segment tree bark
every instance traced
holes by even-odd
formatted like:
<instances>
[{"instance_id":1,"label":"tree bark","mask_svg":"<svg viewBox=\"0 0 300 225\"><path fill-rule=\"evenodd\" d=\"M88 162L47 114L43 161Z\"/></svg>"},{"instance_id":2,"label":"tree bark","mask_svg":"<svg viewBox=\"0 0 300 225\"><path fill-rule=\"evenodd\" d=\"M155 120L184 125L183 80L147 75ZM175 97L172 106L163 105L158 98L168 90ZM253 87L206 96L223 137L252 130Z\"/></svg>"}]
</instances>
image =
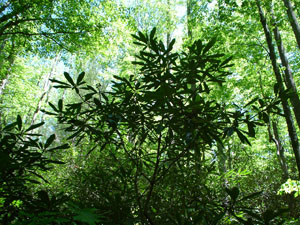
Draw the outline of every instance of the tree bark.
<instances>
[{"instance_id":1,"label":"tree bark","mask_svg":"<svg viewBox=\"0 0 300 225\"><path fill-rule=\"evenodd\" d=\"M8 63L9 67L6 69L4 69L5 73L5 75L4 79L1 80L0 89L0 101L2 104L3 100L2 95L4 90L5 90L6 85L7 85L10 78L12 69L15 59L15 54L14 49L15 45L14 44L14 40L12 40L12 44L11 49L9 55L6 60L8 61ZM2 128L2 121L3 113L4 112L0 111L0 128ZM0 65L2 68L4 64L4 60L3 59L0 63ZM4 40L1 45L2 46L4 47L5 45L5 40Z\"/></svg>"},{"instance_id":2,"label":"tree bark","mask_svg":"<svg viewBox=\"0 0 300 225\"><path fill-rule=\"evenodd\" d=\"M43 92L40 98L36 108L33 114L32 119L30 125L33 125L35 122L37 116L41 108L44 97L46 96L46 101L48 101L48 97L49 93L51 90L52 86L50 84L50 80L53 75L55 71L55 69L60 57L60 52L54 59L52 65L52 67L50 71L45 79L45 81L43 87Z\"/></svg>"},{"instance_id":3,"label":"tree bark","mask_svg":"<svg viewBox=\"0 0 300 225\"><path fill-rule=\"evenodd\" d=\"M263 27L265 35L269 50L269 55L277 82L279 86L279 91L281 94L284 90L284 87L282 79L279 68L277 64L276 59L275 48L272 42L272 37L269 29L262 9L259 0L256 0L256 2L258 9L260 17L260 21ZM281 97L281 100L287 125L290 139L294 154L299 175L299 179L300 177L300 148L298 138L291 113L288 103L288 102L285 98Z\"/></svg>"},{"instance_id":4,"label":"tree bark","mask_svg":"<svg viewBox=\"0 0 300 225\"><path fill-rule=\"evenodd\" d=\"M284 148L282 144L281 140L279 136L277 124L275 121L272 121L272 127L274 136L270 133L271 138L274 143L275 143L276 147L276 152L279 163L283 172L283 178L284 182L289 178L288 165L287 165L284 153Z\"/></svg>"},{"instance_id":5,"label":"tree bark","mask_svg":"<svg viewBox=\"0 0 300 225\"><path fill-rule=\"evenodd\" d=\"M299 49L300 49L300 27L297 20L295 13L294 14L292 3L291 4L290 0L283 0L284 4L287 9L287 11L288 17L294 33Z\"/></svg>"},{"instance_id":6,"label":"tree bark","mask_svg":"<svg viewBox=\"0 0 300 225\"><path fill-rule=\"evenodd\" d=\"M285 82L287 87L293 91L290 100L293 107L293 111L299 128L300 130L300 100L298 95L297 90L292 73L288 60L284 46L281 37L278 27L277 27L275 23L273 31L278 50L282 64L285 68L284 72L285 74ZM275 18L273 14L272 18L275 22Z\"/></svg>"},{"instance_id":7,"label":"tree bark","mask_svg":"<svg viewBox=\"0 0 300 225\"><path fill-rule=\"evenodd\" d=\"M187 3L186 8L187 6L187 25L188 37L190 41L193 39L192 31L191 22L192 6L192 1L194 0L187 0L186 5Z\"/></svg>"},{"instance_id":8,"label":"tree bark","mask_svg":"<svg viewBox=\"0 0 300 225\"><path fill-rule=\"evenodd\" d=\"M2 95L5 88L9 80L10 74L11 76L11 71L15 60L14 47L15 47L13 42L12 45L11 50L8 57L7 58L7 59L9 66L6 72L5 78L1 81L0 90L0 98L1 96Z\"/></svg>"}]
</instances>

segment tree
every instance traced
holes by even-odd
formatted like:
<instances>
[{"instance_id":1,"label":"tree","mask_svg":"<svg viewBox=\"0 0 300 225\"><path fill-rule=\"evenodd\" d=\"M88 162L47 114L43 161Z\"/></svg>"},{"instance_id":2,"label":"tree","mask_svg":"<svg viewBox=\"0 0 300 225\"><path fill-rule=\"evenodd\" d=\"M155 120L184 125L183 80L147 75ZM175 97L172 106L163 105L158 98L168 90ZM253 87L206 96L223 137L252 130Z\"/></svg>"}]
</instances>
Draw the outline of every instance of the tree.
<instances>
[{"instance_id":1,"label":"tree","mask_svg":"<svg viewBox=\"0 0 300 225\"><path fill-rule=\"evenodd\" d=\"M47 113L56 115L59 123L67 125L65 130L72 133L69 139L76 138L78 144L87 138L93 143L88 155L97 149L108 152L118 166L118 177L126 187L119 189L118 194L113 197L120 200L118 196L134 196L133 204L136 211L128 214L114 223L118 223L137 217L136 221L145 224L161 224L178 223L182 220L192 224L217 222L225 215L227 209L222 208L222 203L217 200L217 196L204 196L201 192L209 193L205 184L199 186L200 179L210 174L204 171L213 165L206 163L205 155L212 153L208 150L218 143L222 146L222 136L229 136L235 131L242 142L248 142L245 134L253 135L253 126L259 123L242 113L233 113L224 111L220 104L210 99L209 95L215 84L221 84L229 73L226 71L230 58L224 59L224 55L210 53L215 41L204 44L199 40L189 47L187 51L180 54L172 53L173 39L167 49L155 36L155 28L148 35L140 32L134 36L137 45L143 48L133 63L141 67L137 76L132 75L128 78L116 76L110 91L99 92L93 87L84 85L84 73L79 74L75 81L68 73L64 74L67 82L52 79L57 88L74 89L82 101L72 104L65 104L61 98L57 106L50 104L53 111ZM186 216L182 211L175 215L162 199L170 199L169 192L186 189L181 185L186 185L201 196L197 201L193 193L181 196L185 199L182 203L180 197L171 200L179 209L188 207L194 209ZM186 184L182 183L177 184L171 181L174 175L178 180L182 178L175 176L175 171L185 176L191 176L191 182ZM227 190L228 195L235 201L239 195L236 188ZM250 125L247 132L240 129L239 124L243 121ZM237 212L233 207L228 208L228 213L235 216ZM199 211L195 209L202 203L206 207ZM199 165L201 165L201 173L197 173ZM192 90L192 85L196 85L196 90ZM100 196L98 202L105 201ZM113 206L115 200L110 198ZM159 198L161 203L155 203ZM159 216L168 214L171 216ZM155 212L159 212L156 217Z\"/></svg>"},{"instance_id":2,"label":"tree","mask_svg":"<svg viewBox=\"0 0 300 225\"><path fill-rule=\"evenodd\" d=\"M293 29L294 34L299 48L300 48L300 27L299 25L295 14L293 8L291 1L287 0L283 0L290 23Z\"/></svg>"},{"instance_id":3,"label":"tree","mask_svg":"<svg viewBox=\"0 0 300 225\"><path fill-rule=\"evenodd\" d=\"M274 46L272 42L272 37L265 18L260 4L259 1L256 1L257 6L259 11L260 19L261 23L263 27L267 42L269 50L269 54L272 64L278 87L279 94L284 92L284 88L283 83L280 71L277 65L276 59L276 55ZM300 178L300 148L298 138L295 127L294 128L293 120L287 99L281 95L281 100L289 133L290 138L294 153L298 170L299 176Z\"/></svg>"}]
</instances>

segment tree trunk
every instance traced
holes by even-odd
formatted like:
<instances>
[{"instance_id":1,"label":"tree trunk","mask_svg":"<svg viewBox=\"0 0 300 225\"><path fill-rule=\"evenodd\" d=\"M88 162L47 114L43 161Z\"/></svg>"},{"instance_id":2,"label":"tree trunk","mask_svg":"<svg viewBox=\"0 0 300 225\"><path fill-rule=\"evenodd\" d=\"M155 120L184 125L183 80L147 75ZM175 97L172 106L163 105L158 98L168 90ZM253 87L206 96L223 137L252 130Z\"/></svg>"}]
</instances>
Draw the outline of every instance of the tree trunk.
<instances>
[{"instance_id":1,"label":"tree trunk","mask_svg":"<svg viewBox=\"0 0 300 225\"><path fill-rule=\"evenodd\" d=\"M37 116L41 108L44 97L46 96L46 101L48 101L48 97L52 87L50 84L50 80L53 75L55 71L55 69L60 57L60 54L56 54L58 55L54 58L52 65L52 67L50 71L45 79L45 81L43 87L43 92L40 98L36 108L33 114L32 119L30 125L33 125L35 122Z\"/></svg>"},{"instance_id":2,"label":"tree trunk","mask_svg":"<svg viewBox=\"0 0 300 225\"><path fill-rule=\"evenodd\" d=\"M11 72L14 62L15 58L14 51L14 44L12 44L11 50L8 57L7 56L7 60L9 64L9 66L6 72L5 78L1 81L0 90L0 96L2 95L5 88L9 80L10 74L11 76ZM3 66L3 63L2 64Z\"/></svg>"},{"instance_id":3,"label":"tree trunk","mask_svg":"<svg viewBox=\"0 0 300 225\"><path fill-rule=\"evenodd\" d=\"M283 178L284 182L288 179L289 175L288 168L285 157L284 153L284 149L280 138L279 136L277 124L275 121L272 121L272 126L274 137L271 133L271 129L269 129L271 140L275 143L277 152L276 150L278 160L280 165L283 172Z\"/></svg>"},{"instance_id":4,"label":"tree trunk","mask_svg":"<svg viewBox=\"0 0 300 225\"><path fill-rule=\"evenodd\" d=\"M6 60L8 61L9 66L5 72L6 73L4 79L2 79L0 86L0 103L4 102L3 101L2 95L4 90L8 83L9 79L11 75L11 73L15 58L14 49L15 45L13 40L12 43L11 49L9 55ZM2 121L3 113L4 112L0 111L0 128L2 128ZM2 60L1 65L2 68L4 63L4 62ZM4 45L6 43L3 43L3 47Z\"/></svg>"},{"instance_id":5,"label":"tree trunk","mask_svg":"<svg viewBox=\"0 0 300 225\"><path fill-rule=\"evenodd\" d=\"M272 37L266 21L266 19L263 13L263 11L260 5L260 1L256 0L256 2L259 12L260 17L260 21L263 27L265 35L269 50L269 55L277 82L279 86L279 91L280 93L284 91L284 88L282 79L279 68L276 61L276 57L275 50L274 46L272 42ZM290 139L295 157L299 175L299 179L300 177L300 148L298 139L295 127L294 126L293 120L290 109L288 103L286 99L281 97L281 100L287 125Z\"/></svg>"},{"instance_id":6,"label":"tree trunk","mask_svg":"<svg viewBox=\"0 0 300 225\"><path fill-rule=\"evenodd\" d=\"M287 9L287 11L288 17L294 33L299 49L300 49L300 27L297 20L296 16L293 10L293 7L290 1L291 0L283 0L284 4Z\"/></svg>"},{"instance_id":7,"label":"tree trunk","mask_svg":"<svg viewBox=\"0 0 300 225\"><path fill-rule=\"evenodd\" d=\"M171 21L170 16L171 18L170 11L171 9L170 0L167 0L167 5L168 9L167 14L167 38L166 43L167 41L167 48L169 47L171 40ZM169 56L169 53L168 54Z\"/></svg>"},{"instance_id":8,"label":"tree trunk","mask_svg":"<svg viewBox=\"0 0 300 225\"><path fill-rule=\"evenodd\" d=\"M284 48L280 33L275 23L273 31L276 42L281 60L282 64L285 68L285 82L287 87L293 91L290 100L293 107L294 114L299 128L300 130L300 100L298 95L297 90L292 73L286 54L285 48ZM273 16L272 15L273 19L275 22L274 14Z\"/></svg>"},{"instance_id":9,"label":"tree trunk","mask_svg":"<svg viewBox=\"0 0 300 225\"><path fill-rule=\"evenodd\" d=\"M187 6L187 23L188 39L191 41L193 38L192 32L191 21L192 5L192 1L194 0L187 0L186 5L187 3L186 8Z\"/></svg>"}]
</instances>

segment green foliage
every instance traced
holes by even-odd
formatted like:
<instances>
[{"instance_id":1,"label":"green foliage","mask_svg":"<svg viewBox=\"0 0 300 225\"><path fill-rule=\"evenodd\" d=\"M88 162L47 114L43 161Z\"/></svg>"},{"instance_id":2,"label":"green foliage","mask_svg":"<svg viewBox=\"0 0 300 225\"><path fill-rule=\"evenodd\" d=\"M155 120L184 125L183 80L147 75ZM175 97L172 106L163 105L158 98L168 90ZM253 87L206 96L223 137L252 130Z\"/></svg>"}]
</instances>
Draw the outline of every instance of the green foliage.
<instances>
[{"instance_id":1,"label":"green foliage","mask_svg":"<svg viewBox=\"0 0 300 225\"><path fill-rule=\"evenodd\" d=\"M224 55L211 53L216 40L209 41L206 45L199 40L194 42L185 52L173 53L174 39L167 48L156 38L154 29L148 34L139 33L134 36L136 45L142 47L133 64L139 66L139 74L127 77L114 76L113 84L107 91L99 91L95 88L85 84L83 72L75 79L68 73L64 73L67 83L52 78L57 88L73 89L81 100L76 103L63 103L62 98L57 105L50 103L53 112L43 111L57 117L59 123L63 124L66 132L70 132L69 140L76 140L78 147L88 139L92 147L87 151L87 155L96 154L103 166L92 165L86 170L81 169L76 172L77 177L84 177L84 183L93 189L78 187L82 181L74 184L77 195L84 190L93 192L97 199L97 207L106 214L107 224L121 224L120 220L154 224L216 224L226 216L244 224L267 224L278 215L262 216L243 206L247 200L255 197L261 193L254 193L239 198L240 192L237 187L225 190L231 199L228 206L220 196L208 187L214 166L205 159L205 155L213 154L213 150L217 143L222 145L222 139L236 133L241 141L250 144L246 136L255 136L254 126L262 125L245 111L226 112L217 101L210 99L210 92L218 85L222 85L226 76L230 74L227 69L230 58L224 58ZM248 131L243 131L238 127L244 123L248 125ZM113 193L104 191L106 186L116 188ZM87 196L83 196L81 204L87 204ZM119 203L119 210L116 211L115 203ZM123 201L127 207L121 207ZM115 215L119 215L117 223ZM86 175L89 170L92 175ZM93 177L99 177L96 181Z\"/></svg>"},{"instance_id":2,"label":"green foliage","mask_svg":"<svg viewBox=\"0 0 300 225\"><path fill-rule=\"evenodd\" d=\"M0 219L3 224L8 224L16 218L19 211L32 209L36 207L29 190L29 185L38 184L42 181L48 182L40 174L40 173L51 169L50 164L60 164L64 162L50 159L48 154L56 150L68 148L69 146L65 145L54 147L50 147L55 138L55 135L51 135L44 144L37 138L42 135L32 132L37 128L41 127L44 123L35 124L27 128L24 127L21 117L17 116L16 122L10 124L6 126L1 130L0 149L0 176L1 180L0 185L0 190L1 208L0 206L1 215ZM50 202L46 192L39 192L40 201L43 203L45 209L49 206Z\"/></svg>"},{"instance_id":3,"label":"green foliage","mask_svg":"<svg viewBox=\"0 0 300 225\"><path fill-rule=\"evenodd\" d=\"M281 195L285 194L289 194L293 193L294 195L294 197L298 197L300 193L300 182L297 180L288 179L285 183L281 185L280 189L278 190L278 194Z\"/></svg>"}]
</instances>

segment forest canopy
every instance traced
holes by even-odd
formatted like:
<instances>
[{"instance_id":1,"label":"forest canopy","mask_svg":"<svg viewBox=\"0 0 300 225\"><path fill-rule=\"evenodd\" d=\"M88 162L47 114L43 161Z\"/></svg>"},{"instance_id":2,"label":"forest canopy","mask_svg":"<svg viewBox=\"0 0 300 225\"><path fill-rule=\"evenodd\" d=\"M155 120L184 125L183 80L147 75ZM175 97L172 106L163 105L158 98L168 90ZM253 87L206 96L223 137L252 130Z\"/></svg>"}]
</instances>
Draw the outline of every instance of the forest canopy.
<instances>
[{"instance_id":1,"label":"forest canopy","mask_svg":"<svg viewBox=\"0 0 300 225\"><path fill-rule=\"evenodd\" d=\"M300 126L299 71L300 28L298 22L300 14L297 0L272 1L214 0L187 0L183 1L155 0L133 1L126 0L107 1L93 0L13 1L5 0L0 2L0 176L0 223L4 225L15 224L90 224L158 225L207 224L300 224L300 161L299 130Z\"/></svg>"}]
</instances>

